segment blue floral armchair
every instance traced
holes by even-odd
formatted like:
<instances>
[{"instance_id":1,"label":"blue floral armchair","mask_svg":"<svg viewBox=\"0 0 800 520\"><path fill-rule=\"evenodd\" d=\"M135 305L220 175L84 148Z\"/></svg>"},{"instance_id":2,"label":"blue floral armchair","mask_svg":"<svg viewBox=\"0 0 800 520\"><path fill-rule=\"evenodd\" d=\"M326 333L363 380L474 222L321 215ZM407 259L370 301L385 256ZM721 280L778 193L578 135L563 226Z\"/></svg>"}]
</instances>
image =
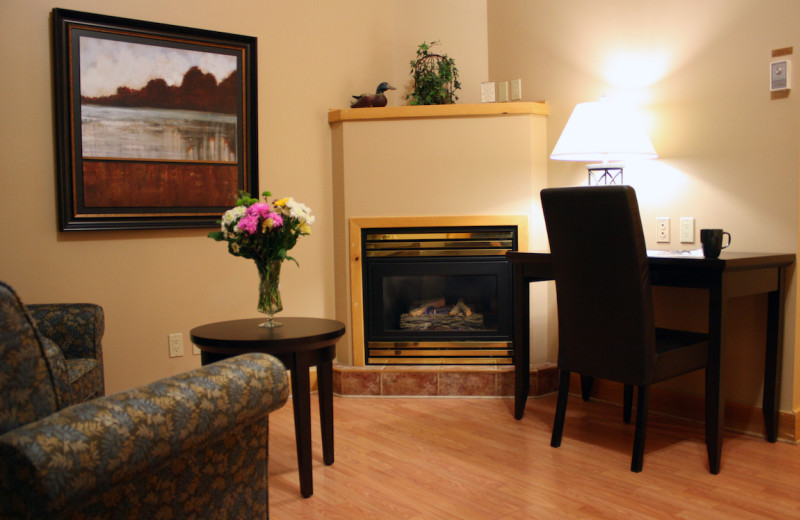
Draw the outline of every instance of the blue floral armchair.
<instances>
[{"instance_id":1,"label":"blue floral armchair","mask_svg":"<svg viewBox=\"0 0 800 520\"><path fill-rule=\"evenodd\" d=\"M215 519L268 518L267 483L268 414L285 403L289 393L286 371L281 363L267 354L247 354L120 393L74 404L65 361L53 353L55 337L42 335L43 321L35 321L11 288L0 281L0 518L95 519L140 519L205 518Z\"/></svg>"}]
</instances>

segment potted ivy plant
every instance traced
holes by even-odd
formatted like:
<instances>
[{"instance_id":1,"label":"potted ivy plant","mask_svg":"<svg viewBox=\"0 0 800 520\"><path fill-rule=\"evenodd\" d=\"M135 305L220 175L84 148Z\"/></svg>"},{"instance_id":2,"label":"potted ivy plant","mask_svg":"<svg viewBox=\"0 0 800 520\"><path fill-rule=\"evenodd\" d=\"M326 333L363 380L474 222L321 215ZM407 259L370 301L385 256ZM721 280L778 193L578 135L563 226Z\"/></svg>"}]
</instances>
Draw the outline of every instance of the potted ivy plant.
<instances>
[{"instance_id":1,"label":"potted ivy plant","mask_svg":"<svg viewBox=\"0 0 800 520\"><path fill-rule=\"evenodd\" d=\"M419 45L416 54L416 59L410 62L414 84L413 89L406 97L410 105L420 105L453 104L458 98L455 93L461 86L458 77L458 72L453 58L448 57L447 54L435 54L430 51L431 47L438 44L438 40L429 44L425 42Z\"/></svg>"}]
</instances>

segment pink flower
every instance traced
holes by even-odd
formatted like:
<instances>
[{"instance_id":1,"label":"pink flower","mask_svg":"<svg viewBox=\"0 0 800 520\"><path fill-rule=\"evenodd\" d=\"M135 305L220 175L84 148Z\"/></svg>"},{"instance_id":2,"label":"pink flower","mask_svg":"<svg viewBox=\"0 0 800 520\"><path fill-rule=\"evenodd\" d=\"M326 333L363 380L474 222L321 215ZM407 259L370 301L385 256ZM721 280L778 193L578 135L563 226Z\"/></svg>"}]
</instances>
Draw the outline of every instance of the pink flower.
<instances>
[{"instance_id":1,"label":"pink flower","mask_svg":"<svg viewBox=\"0 0 800 520\"><path fill-rule=\"evenodd\" d=\"M258 227L258 216L247 215L239 220L236 227L241 230L250 234L254 234Z\"/></svg>"},{"instance_id":2,"label":"pink flower","mask_svg":"<svg viewBox=\"0 0 800 520\"><path fill-rule=\"evenodd\" d=\"M268 218L272 220L272 228L277 228L283 226L284 223L283 218L279 213L271 212Z\"/></svg>"}]
</instances>

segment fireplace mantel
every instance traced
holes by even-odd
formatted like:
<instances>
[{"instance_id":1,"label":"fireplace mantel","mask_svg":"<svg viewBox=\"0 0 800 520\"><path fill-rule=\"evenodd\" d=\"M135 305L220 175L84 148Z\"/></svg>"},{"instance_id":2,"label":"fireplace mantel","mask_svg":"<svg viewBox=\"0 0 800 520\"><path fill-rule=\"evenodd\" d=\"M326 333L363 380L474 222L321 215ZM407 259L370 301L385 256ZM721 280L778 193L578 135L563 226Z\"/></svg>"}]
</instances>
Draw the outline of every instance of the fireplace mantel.
<instances>
[{"instance_id":1,"label":"fireplace mantel","mask_svg":"<svg viewBox=\"0 0 800 520\"><path fill-rule=\"evenodd\" d=\"M542 115L549 115L549 106L547 102L513 102L507 103L453 104L441 105L403 106L339 109L329 110L328 117L329 124L347 121L354 121L431 118L444 117L471 117L521 114Z\"/></svg>"}]
</instances>

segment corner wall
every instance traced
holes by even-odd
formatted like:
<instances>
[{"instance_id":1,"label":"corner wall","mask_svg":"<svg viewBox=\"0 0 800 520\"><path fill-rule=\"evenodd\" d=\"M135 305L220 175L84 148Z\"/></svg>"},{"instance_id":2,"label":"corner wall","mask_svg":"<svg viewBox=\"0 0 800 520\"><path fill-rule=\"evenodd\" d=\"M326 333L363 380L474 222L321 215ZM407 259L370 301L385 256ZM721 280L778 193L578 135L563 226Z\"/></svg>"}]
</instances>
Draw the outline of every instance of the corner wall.
<instances>
[{"instance_id":1,"label":"corner wall","mask_svg":"<svg viewBox=\"0 0 800 520\"><path fill-rule=\"evenodd\" d=\"M551 110L548 120L548 155L552 150L575 105L605 95L632 103L644 114L659 159L626 167L625 180L637 190L649 248L675 249L698 248L700 243L680 245L677 230L680 217L695 217L698 240L700 228L721 227L733 233L733 251L798 252L798 185L800 133L800 93L795 89L787 99L771 100L768 88L768 72L772 49L794 46L796 60L800 50L800 32L795 21L800 17L800 4L789 0L717 0L689 3L678 0L618 0L610 3L587 0L490 0L488 6L490 80L522 77L524 101L548 100ZM758 298L742 298L730 304L736 326L725 362L729 373L727 393L733 401L759 407L763 364L761 352L765 323ZM787 298L781 400L783 410L797 410L800 405L799 365L795 352L796 325L796 283L792 277ZM656 297L660 320L703 328L705 304L702 294L680 294L676 291L659 291ZM579 163L548 161L549 186L586 185L585 166ZM655 217L668 216L672 221L672 243L655 244ZM676 388L702 393L701 376L677 379ZM793 82L797 86L800 76L795 66Z\"/></svg>"}]
</instances>

